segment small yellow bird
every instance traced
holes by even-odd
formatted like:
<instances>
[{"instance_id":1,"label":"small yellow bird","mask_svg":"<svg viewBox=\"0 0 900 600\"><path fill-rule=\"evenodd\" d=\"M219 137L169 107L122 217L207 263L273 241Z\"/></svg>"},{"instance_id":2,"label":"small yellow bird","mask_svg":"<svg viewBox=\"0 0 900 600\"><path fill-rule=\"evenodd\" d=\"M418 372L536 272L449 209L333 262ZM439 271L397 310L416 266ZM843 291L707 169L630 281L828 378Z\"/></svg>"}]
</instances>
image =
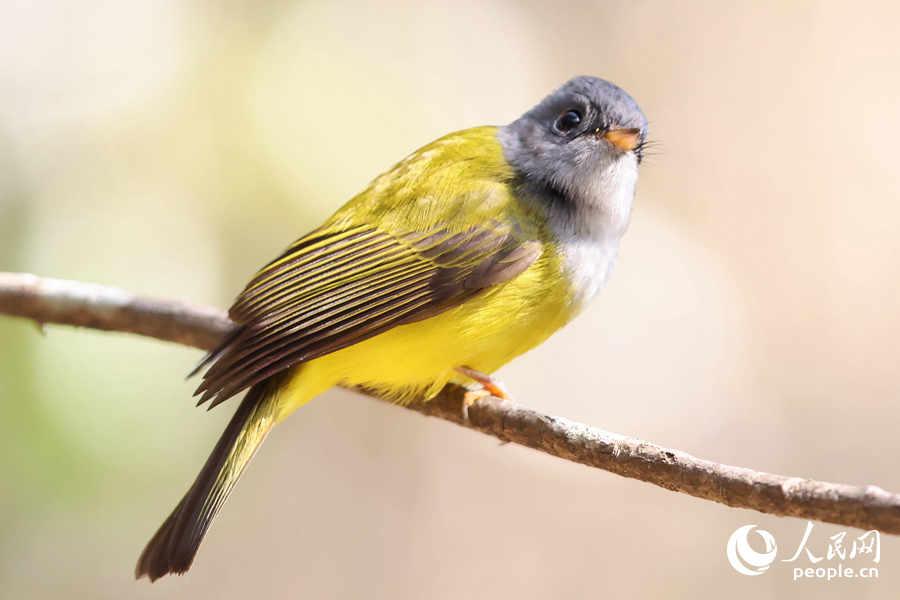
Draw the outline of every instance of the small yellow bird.
<instances>
[{"instance_id":1,"label":"small yellow bird","mask_svg":"<svg viewBox=\"0 0 900 600\"><path fill-rule=\"evenodd\" d=\"M297 408L334 385L359 385L399 402L433 398L448 382L483 384L468 399L487 393L508 397L501 384L488 374L542 342L577 315L603 288L613 270L620 239L628 226L648 123L636 102L620 88L599 78L578 77L564 84L516 121L505 127L479 127L448 135L420 149L377 178L322 225L292 245L252 279L228 313L238 326L215 347L196 370L210 365L197 392L212 407L241 392L249 390L192 487L149 542L138 562L135 575L152 579L188 570L209 526L269 431Z\"/></svg>"}]
</instances>

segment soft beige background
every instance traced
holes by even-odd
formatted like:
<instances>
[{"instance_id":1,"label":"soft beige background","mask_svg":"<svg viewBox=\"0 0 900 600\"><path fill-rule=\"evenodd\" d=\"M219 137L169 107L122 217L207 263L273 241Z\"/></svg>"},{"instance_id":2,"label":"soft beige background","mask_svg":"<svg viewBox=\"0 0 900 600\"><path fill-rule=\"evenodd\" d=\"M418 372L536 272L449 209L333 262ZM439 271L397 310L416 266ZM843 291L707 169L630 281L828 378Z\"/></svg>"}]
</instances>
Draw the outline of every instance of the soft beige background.
<instances>
[{"instance_id":1,"label":"soft beige background","mask_svg":"<svg viewBox=\"0 0 900 600\"><path fill-rule=\"evenodd\" d=\"M509 122L570 76L588 73L610 79L634 95L649 117L657 151L645 161L633 219L614 278L598 304L548 343L502 370L501 375L521 403L727 463L781 473L899 490L900 350L900 111L900 9L896 2L631 2L462 0L458 2L82 0L0 2L0 269L116 285L138 292L227 306L257 268L393 163L439 135L474 125ZM794 563L777 562L759 578L739 575L726 563L725 542L737 527L753 523L775 535L781 560L794 554L806 522L731 509L581 467L345 392L332 391L297 413L272 435L216 523L188 577L134 583L131 572L141 548L193 480L235 404L207 413L189 399L195 383L182 381L201 353L144 339L49 327L44 337L29 323L0 319L0 597L8 600L51 598L495 598L714 597L879 598L896 594L900 580L900 542L883 538L878 579L791 581ZM819 556L842 530L848 547L858 531L816 524L808 545ZM843 566L869 566L859 557Z\"/></svg>"}]
</instances>

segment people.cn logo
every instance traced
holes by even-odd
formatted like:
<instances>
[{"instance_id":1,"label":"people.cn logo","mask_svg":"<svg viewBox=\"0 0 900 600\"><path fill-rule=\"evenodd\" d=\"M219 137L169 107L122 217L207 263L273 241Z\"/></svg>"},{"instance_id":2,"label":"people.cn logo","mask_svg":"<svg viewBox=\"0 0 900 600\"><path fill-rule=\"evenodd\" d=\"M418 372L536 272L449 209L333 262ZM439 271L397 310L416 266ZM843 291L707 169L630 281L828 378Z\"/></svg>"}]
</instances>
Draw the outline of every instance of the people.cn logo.
<instances>
[{"instance_id":1,"label":"people.cn logo","mask_svg":"<svg viewBox=\"0 0 900 600\"><path fill-rule=\"evenodd\" d=\"M775 558L777 551L776 543L773 537L769 532L762 530L756 530L766 543L766 553L758 553L751 548L748 542L748 535L755 525L746 525L736 530L731 536L727 545L727 557L733 568L744 575L758 575L766 571ZM748 568L745 564L756 569Z\"/></svg>"}]
</instances>

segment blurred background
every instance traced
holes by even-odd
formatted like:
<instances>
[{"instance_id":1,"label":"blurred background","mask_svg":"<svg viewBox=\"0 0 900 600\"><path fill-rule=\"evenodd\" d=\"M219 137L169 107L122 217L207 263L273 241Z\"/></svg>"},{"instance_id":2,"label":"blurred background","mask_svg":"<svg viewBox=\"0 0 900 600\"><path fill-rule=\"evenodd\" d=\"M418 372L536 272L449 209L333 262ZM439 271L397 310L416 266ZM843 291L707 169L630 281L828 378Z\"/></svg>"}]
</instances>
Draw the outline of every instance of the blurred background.
<instances>
[{"instance_id":1,"label":"blurred background","mask_svg":"<svg viewBox=\"0 0 900 600\"><path fill-rule=\"evenodd\" d=\"M519 403L721 462L773 472L900 491L897 424L900 420L900 210L898 174L900 123L900 6L895 2L664 2L459 0L455 3L345 0L127 0L0 2L0 269L114 285L130 291L227 307L259 266L318 223L378 174L423 144L457 129L510 122L570 76L589 73L616 82L642 104L658 146L644 163L631 228L624 240L616 273L600 300L569 328L499 372ZM208 412L194 408L187 374L201 352L126 335L48 327L44 335L30 322L0 318L0 598L485 598L714 597L876 598L895 594L900 580L900 542L883 535L879 565L859 557L843 566L877 566L879 579L792 580L793 566L813 566L805 556L753 578L738 574L726 562L725 541L741 525L754 524L774 534L781 559L794 555L807 523L719 506L576 465L340 390L329 392L299 411L272 435L219 517L187 577L135 583L131 574L142 547L190 485L236 404ZM816 523L807 545L818 556L842 530L847 548L862 531Z\"/></svg>"}]
</instances>

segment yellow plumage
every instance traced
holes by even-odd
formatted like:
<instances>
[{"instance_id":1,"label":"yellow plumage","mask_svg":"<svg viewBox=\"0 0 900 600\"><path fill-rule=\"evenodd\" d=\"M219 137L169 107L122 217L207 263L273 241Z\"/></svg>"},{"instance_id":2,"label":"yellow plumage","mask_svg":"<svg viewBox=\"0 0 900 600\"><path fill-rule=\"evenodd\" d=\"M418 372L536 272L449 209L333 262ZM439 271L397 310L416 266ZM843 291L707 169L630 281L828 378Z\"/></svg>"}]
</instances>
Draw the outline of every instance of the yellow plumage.
<instances>
[{"instance_id":1,"label":"yellow plumage","mask_svg":"<svg viewBox=\"0 0 900 600\"><path fill-rule=\"evenodd\" d=\"M489 374L517 356L538 345L573 317L572 293L558 253L545 252L525 271L507 284L488 290L461 305L426 320L399 326L362 342L294 367L287 392L282 396L279 412L282 418L323 391L339 384L364 386L401 402L417 399L429 400L451 381L465 385L472 382L455 371L455 367L463 364ZM539 219L510 197L512 175L497 142L495 128L483 127L447 136L418 151L380 177L336 213L323 227L351 228L358 223L368 223L388 231L428 231L439 225L455 233L463 232L473 222L520 223L547 246L555 243L547 231L542 233ZM432 194L426 198L416 197L418 179L430 180ZM474 156L469 162L455 160L457 155ZM453 218L464 212L466 219Z\"/></svg>"},{"instance_id":2,"label":"yellow plumage","mask_svg":"<svg viewBox=\"0 0 900 600\"><path fill-rule=\"evenodd\" d=\"M559 266L546 259L535 264L524 274L503 288L489 291L469 302L428 320L397 327L378 336L296 367L291 377L290 392L284 396L280 411L282 418L319 393L338 384L358 385L381 392L387 397L403 402L416 398L426 400L437 394L448 382L471 383L453 369L464 364L487 374L493 372L517 356L541 343L570 318L565 300L548 293L542 283L559 276Z\"/></svg>"},{"instance_id":3,"label":"yellow plumage","mask_svg":"<svg viewBox=\"0 0 900 600\"><path fill-rule=\"evenodd\" d=\"M494 393L502 393L487 375L540 343L574 317L603 286L615 260L619 239L627 226L639 158L634 152L643 136L644 117L626 94L601 79L577 78L508 128L482 127L451 134L420 149L374 180L320 227L297 241L253 278L228 312L236 326L197 368L209 367L197 392L212 407L247 389L239 408L194 484L148 545L137 564L137 576L157 577L187 571L213 518L272 427L314 396L335 385L362 386L397 402L431 399L450 381L468 385L475 377ZM614 133L610 119L618 119L627 128Z\"/></svg>"}]
</instances>

